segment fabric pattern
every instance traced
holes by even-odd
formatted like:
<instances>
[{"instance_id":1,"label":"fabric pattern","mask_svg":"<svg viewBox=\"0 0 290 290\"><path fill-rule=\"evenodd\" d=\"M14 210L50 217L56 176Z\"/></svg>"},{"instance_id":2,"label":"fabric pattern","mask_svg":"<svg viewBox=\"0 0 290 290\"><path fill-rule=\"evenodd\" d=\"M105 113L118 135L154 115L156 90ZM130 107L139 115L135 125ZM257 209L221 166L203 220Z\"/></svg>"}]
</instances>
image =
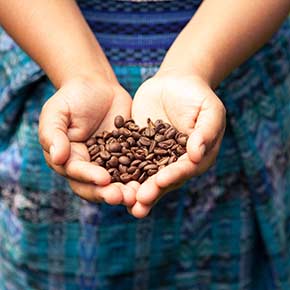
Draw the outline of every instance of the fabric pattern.
<instances>
[{"instance_id":1,"label":"fabric pattern","mask_svg":"<svg viewBox=\"0 0 290 290\"><path fill-rule=\"evenodd\" d=\"M231 74L216 91L227 108L227 129L216 164L206 174L190 180L180 189L170 193L159 202L147 218L138 220L129 215L124 207L101 204L92 204L82 200L72 193L64 178L57 175L46 166L38 140L37 131L39 114L42 106L55 90L39 67L10 39L4 31L0 30L0 258L0 290L7 290L176 290L290 290L290 66L290 22L286 21L279 31L258 53ZM143 81L155 73L166 51L178 33L198 8L200 1L151 1L83 0L78 2L88 22L95 33L114 68L120 82L132 95Z\"/></svg>"}]
</instances>

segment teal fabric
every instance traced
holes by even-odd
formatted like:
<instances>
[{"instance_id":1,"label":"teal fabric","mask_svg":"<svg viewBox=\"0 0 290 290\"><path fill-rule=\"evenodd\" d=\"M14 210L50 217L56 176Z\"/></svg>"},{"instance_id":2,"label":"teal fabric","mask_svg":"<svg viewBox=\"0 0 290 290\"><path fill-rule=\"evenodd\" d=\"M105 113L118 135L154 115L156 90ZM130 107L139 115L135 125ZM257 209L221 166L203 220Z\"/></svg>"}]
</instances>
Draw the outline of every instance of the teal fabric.
<instances>
[{"instance_id":1,"label":"teal fabric","mask_svg":"<svg viewBox=\"0 0 290 290\"><path fill-rule=\"evenodd\" d=\"M40 68L1 30L0 35L0 228L0 289L15 290L57 289L62 290L96 289L111 290L284 290L290 289L290 155L290 24L287 20L277 34L255 55L231 74L216 91L227 108L227 126L222 146L215 165L204 175L190 180L180 189L170 193L159 202L147 218L138 220L130 216L124 207L89 203L74 195L64 178L57 175L46 166L38 140L37 132L39 114L42 106L55 90ZM137 23L152 13L143 2L115 1L119 6L109 5L109 1L79 1L80 7L98 37L97 24L113 21L121 26L112 31L110 25L105 26L100 36L102 46L110 59L119 80L132 95L143 81L155 73L159 65L158 61L173 38L164 32L154 31L148 36L155 19L167 20L158 15L166 12L172 26L182 28L182 24L198 6L199 1L181 1L172 1L180 4L168 6L169 1L149 2L150 8L159 10L150 19L148 28L142 30L144 43L134 43L139 47L121 48L124 43L116 43L117 51L108 48L115 32L122 31L120 39L127 33L123 25L126 13L140 14L140 18L131 21L130 36L138 27ZM160 47L148 47L150 37L155 39L150 43ZM169 36L163 39L154 37L155 34Z\"/></svg>"}]
</instances>

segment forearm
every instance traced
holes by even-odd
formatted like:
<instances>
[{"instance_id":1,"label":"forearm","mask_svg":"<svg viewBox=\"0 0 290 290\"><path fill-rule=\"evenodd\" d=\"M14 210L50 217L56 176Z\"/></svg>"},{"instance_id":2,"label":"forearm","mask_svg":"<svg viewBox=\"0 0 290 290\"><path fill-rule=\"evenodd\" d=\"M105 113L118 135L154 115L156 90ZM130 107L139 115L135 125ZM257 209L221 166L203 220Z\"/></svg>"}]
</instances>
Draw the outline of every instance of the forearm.
<instances>
[{"instance_id":1,"label":"forearm","mask_svg":"<svg viewBox=\"0 0 290 290\"><path fill-rule=\"evenodd\" d=\"M63 83L72 78L80 76L88 77L92 74L96 74L116 81L114 74L103 52L94 36L83 17L74 0L54 0L46 1L32 0L28 1L20 0L0 0L0 22L3 27L26 52L42 67L56 87L60 87Z\"/></svg>"},{"instance_id":2,"label":"forearm","mask_svg":"<svg viewBox=\"0 0 290 290\"><path fill-rule=\"evenodd\" d=\"M288 14L290 7L290 0L223 0L219 1L213 0L205 0L201 6L188 24L180 34L169 50L161 66L161 71L176 70L184 73L191 72L200 76L207 81L213 87L217 86L231 71L243 62L262 46L278 29L281 24Z\"/></svg>"}]
</instances>

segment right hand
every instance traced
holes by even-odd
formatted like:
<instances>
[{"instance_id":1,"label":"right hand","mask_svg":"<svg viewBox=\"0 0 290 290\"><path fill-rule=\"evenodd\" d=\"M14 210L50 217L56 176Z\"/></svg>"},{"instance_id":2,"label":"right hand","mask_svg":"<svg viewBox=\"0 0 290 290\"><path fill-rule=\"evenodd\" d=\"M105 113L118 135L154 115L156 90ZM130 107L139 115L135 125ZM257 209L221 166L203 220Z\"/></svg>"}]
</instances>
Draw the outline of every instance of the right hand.
<instances>
[{"instance_id":1,"label":"right hand","mask_svg":"<svg viewBox=\"0 0 290 290\"><path fill-rule=\"evenodd\" d=\"M109 131L113 130L114 118L117 115L121 115L125 118L129 118L131 114L131 105L132 101L130 95L117 83L111 83L107 79L97 78L85 78L81 77L69 81L56 92L43 106L39 122L39 140L42 147L47 164L58 173L68 178L72 190L81 197L92 202L106 202L112 205L123 204L128 207L135 203L135 194L134 185L130 184L126 185L119 183L111 183L111 178L108 172L103 168L90 163L90 158L85 144L84 143L90 136L97 132L101 132L105 130Z\"/></svg>"}]
</instances>

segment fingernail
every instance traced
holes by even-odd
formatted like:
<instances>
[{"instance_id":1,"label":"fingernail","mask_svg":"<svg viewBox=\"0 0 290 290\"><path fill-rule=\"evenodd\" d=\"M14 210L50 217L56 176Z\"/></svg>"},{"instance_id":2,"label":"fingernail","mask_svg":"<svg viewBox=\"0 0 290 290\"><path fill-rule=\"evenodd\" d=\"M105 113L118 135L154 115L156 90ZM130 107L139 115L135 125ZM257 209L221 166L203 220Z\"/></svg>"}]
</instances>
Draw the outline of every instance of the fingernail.
<instances>
[{"instance_id":1,"label":"fingernail","mask_svg":"<svg viewBox=\"0 0 290 290\"><path fill-rule=\"evenodd\" d=\"M49 149L49 151L52 161L54 160L55 150L55 149L54 145L51 145Z\"/></svg>"},{"instance_id":2,"label":"fingernail","mask_svg":"<svg viewBox=\"0 0 290 290\"><path fill-rule=\"evenodd\" d=\"M205 144L201 144L199 147L199 150L201 154L201 156L204 156L206 148Z\"/></svg>"}]
</instances>

